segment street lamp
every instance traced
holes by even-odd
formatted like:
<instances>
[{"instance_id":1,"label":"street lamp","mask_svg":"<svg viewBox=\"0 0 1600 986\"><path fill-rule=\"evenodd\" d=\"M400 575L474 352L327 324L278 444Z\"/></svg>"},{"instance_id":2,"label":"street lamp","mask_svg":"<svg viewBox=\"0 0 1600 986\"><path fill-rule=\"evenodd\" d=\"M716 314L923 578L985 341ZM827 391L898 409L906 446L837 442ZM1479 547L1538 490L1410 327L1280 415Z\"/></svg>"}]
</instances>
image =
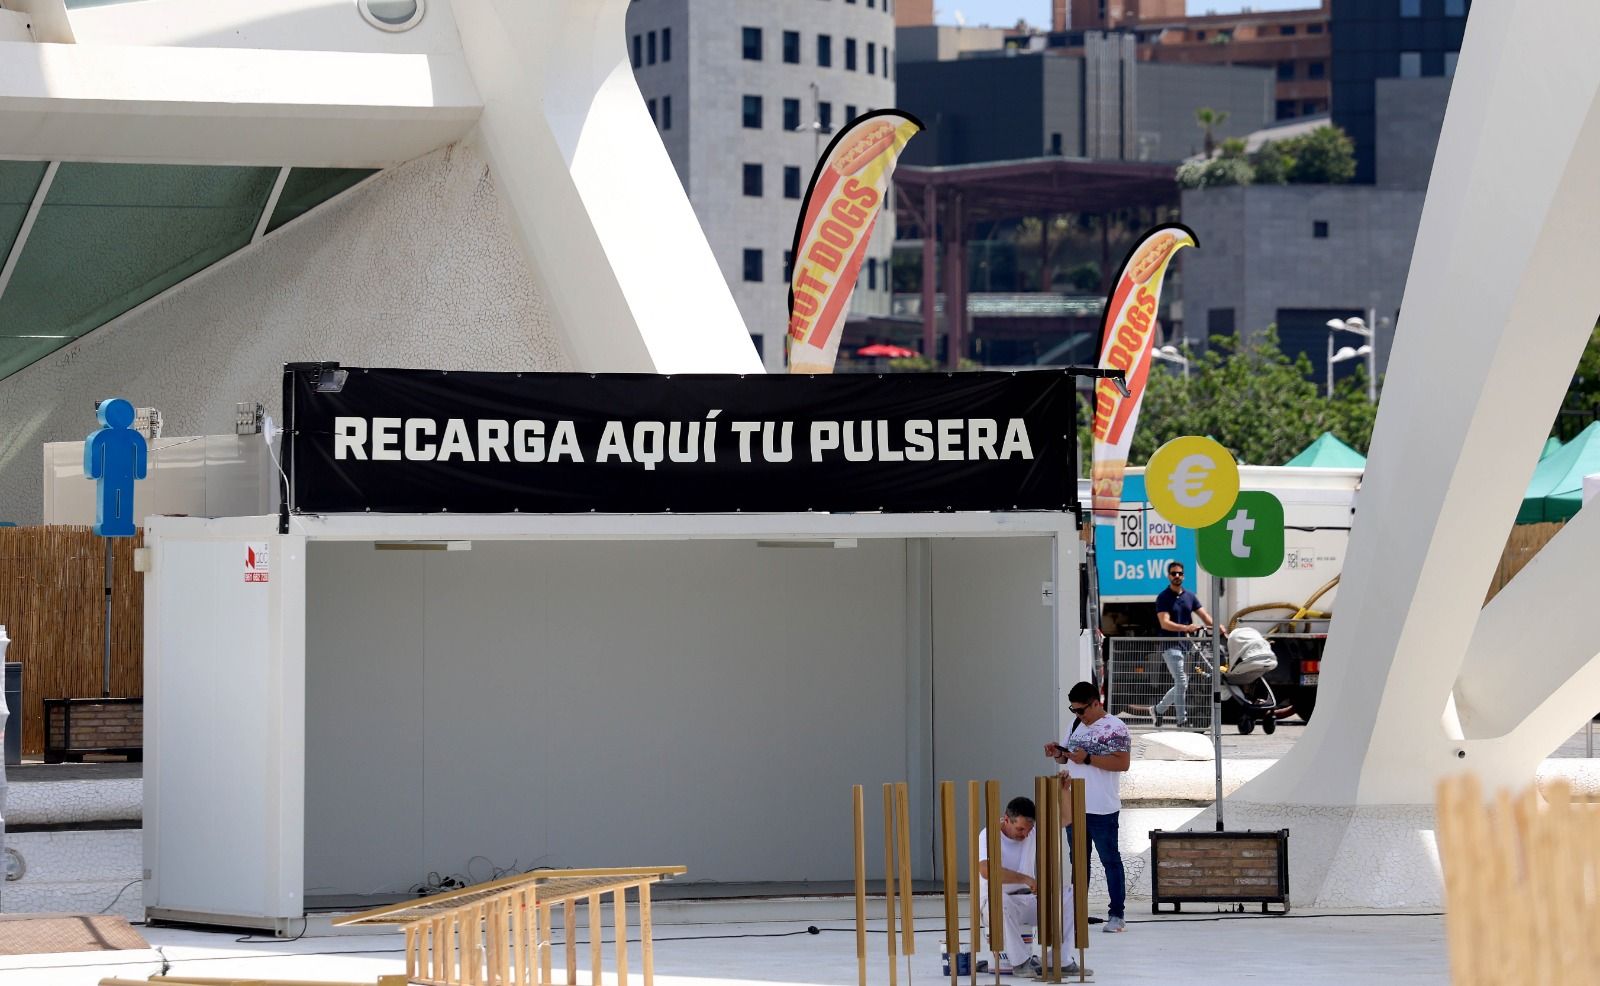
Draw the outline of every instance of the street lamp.
<instances>
[{"instance_id":1,"label":"street lamp","mask_svg":"<svg viewBox=\"0 0 1600 986\"><path fill-rule=\"evenodd\" d=\"M1347 346L1341 347L1339 351L1328 358L1328 395L1331 396L1333 389L1333 364L1353 359L1366 358L1370 361L1372 354L1372 347L1368 344L1364 344L1358 348L1354 348Z\"/></svg>"},{"instance_id":2,"label":"street lamp","mask_svg":"<svg viewBox=\"0 0 1600 986\"><path fill-rule=\"evenodd\" d=\"M1180 365L1182 368L1184 380L1188 380L1189 376L1190 360L1181 354L1177 348L1169 344L1152 349L1152 358Z\"/></svg>"},{"instance_id":3,"label":"street lamp","mask_svg":"<svg viewBox=\"0 0 1600 986\"><path fill-rule=\"evenodd\" d=\"M1360 315L1344 319L1330 319L1324 324L1329 329L1327 367L1327 394L1331 397L1333 390L1333 363L1357 357L1365 357L1368 365L1368 396L1371 403L1377 403L1376 380L1376 328L1370 326ZM1344 347L1335 355L1333 333L1337 331L1351 332L1369 341L1357 349Z\"/></svg>"},{"instance_id":4,"label":"street lamp","mask_svg":"<svg viewBox=\"0 0 1600 986\"><path fill-rule=\"evenodd\" d=\"M814 147L813 160L820 158L820 138L825 133L832 133L832 127L823 123L820 116L820 91L817 83L813 82L808 84L812 94L813 106L813 121L807 124L803 123L791 132L800 133L810 132L814 135Z\"/></svg>"}]
</instances>

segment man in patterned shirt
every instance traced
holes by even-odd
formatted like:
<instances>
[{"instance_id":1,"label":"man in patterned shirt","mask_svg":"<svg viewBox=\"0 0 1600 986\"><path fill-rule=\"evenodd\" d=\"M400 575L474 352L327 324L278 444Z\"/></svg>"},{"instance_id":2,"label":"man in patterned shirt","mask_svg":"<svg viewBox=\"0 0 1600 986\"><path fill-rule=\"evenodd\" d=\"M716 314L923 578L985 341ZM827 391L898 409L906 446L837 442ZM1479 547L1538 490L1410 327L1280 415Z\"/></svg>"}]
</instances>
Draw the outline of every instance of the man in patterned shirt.
<instances>
[{"instance_id":1,"label":"man in patterned shirt","mask_svg":"<svg viewBox=\"0 0 1600 986\"><path fill-rule=\"evenodd\" d=\"M1072 687L1068 693L1069 709L1076 717L1062 743L1046 743L1045 754L1065 767L1064 774L1085 781L1086 822L1087 836L1103 866L1110 898L1109 916L1104 932L1125 932L1125 872L1118 842L1120 807L1120 775L1131 766L1131 742L1125 723L1105 711L1097 687L1083 680ZM1068 824L1066 843L1070 854L1072 834Z\"/></svg>"}]
</instances>

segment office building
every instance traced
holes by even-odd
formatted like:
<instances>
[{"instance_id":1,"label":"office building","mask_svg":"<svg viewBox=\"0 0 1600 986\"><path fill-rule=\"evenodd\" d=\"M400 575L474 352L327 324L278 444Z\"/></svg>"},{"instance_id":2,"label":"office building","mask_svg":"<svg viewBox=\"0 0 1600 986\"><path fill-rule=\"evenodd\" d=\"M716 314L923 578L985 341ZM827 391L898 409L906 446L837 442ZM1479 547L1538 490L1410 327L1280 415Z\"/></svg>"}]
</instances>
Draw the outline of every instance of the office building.
<instances>
[{"instance_id":1,"label":"office building","mask_svg":"<svg viewBox=\"0 0 1600 986\"><path fill-rule=\"evenodd\" d=\"M627 43L638 85L764 363L771 370L783 369L790 254L799 209L818 157L837 130L857 114L894 105L894 17L888 0L786 0L757 4L715 0L635 0L627 12ZM892 223L877 224L852 302L852 313L880 314L888 311Z\"/></svg>"}]
</instances>

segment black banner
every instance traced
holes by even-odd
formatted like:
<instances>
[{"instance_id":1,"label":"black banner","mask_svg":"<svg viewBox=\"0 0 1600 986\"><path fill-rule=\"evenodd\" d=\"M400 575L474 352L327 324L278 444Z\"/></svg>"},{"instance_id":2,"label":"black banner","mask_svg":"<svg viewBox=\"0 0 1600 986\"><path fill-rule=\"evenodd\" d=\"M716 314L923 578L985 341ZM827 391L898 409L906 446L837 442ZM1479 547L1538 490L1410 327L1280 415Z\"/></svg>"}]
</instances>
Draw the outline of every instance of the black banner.
<instances>
[{"instance_id":1,"label":"black banner","mask_svg":"<svg viewBox=\"0 0 1600 986\"><path fill-rule=\"evenodd\" d=\"M1063 372L786 376L500 373L318 367L300 364L285 369L285 460L293 512L480 513L823 512L1074 509L1077 477L1074 378Z\"/></svg>"}]
</instances>

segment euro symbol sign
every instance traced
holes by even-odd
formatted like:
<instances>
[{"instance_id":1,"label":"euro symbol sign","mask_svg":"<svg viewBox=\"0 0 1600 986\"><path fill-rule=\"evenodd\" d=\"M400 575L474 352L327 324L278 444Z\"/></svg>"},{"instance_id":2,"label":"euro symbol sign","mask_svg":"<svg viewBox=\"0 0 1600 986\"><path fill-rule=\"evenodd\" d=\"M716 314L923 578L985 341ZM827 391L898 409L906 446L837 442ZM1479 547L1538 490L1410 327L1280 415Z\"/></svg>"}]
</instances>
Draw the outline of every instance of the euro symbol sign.
<instances>
[{"instance_id":1,"label":"euro symbol sign","mask_svg":"<svg viewBox=\"0 0 1600 986\"><path fill-rule=\"evenodd\" d=\"M1212 439L1195 436L1185 436L1170 440L1152 455L1146 469L1146 491L1152 505L1161 516L1179 526L1198 530L1217 522L1227 515L1239 494L1238 466L1226 449Z\"/></svg>"},{"instance_id":2,"label":"euro symbol sign","mask_svg":"<svg viewBox=\"0 0 1600 986\"><path fill-rule=\"evenodd\" d=\"M1211 490L1205 487L1206 479L1217 467L1215 461L1207 455L1196 453L1185 456L1175 467L1168 485L1174 499L1183 506L1189 508L1200 508L1209 503L1213 495Z\"/></svg>"}]
</instances>

